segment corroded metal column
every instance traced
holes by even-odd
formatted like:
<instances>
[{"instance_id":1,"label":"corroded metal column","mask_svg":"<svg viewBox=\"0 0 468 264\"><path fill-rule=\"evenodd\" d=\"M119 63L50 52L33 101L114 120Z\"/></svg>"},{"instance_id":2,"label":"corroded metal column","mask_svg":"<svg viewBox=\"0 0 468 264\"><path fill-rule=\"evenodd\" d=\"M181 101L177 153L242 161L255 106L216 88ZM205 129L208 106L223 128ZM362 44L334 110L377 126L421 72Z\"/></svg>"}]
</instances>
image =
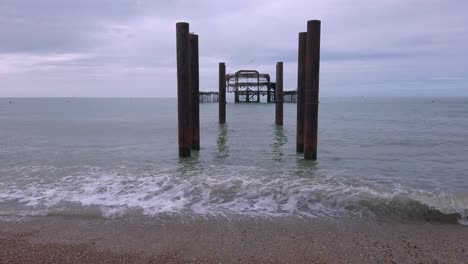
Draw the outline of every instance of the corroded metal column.
<instances>
[{"instance_id":1,"label":"corroded metal column","mask_svg":"<svg viewBox=\"0 0 468 264\"><path fill-rule=\"evenodd\" d=\"M270 103L271 101L270 95L271 91L270 83L269 85L268 83L267 92L267 103Z\"/></svg>"},{"instance_id":2,"label":"corroded metal column","mask_svg":"<svg viewBox=\"0 0 468 264\"><path fill-rule=\"evenodd\" d=\"M226 121L226 70L225 63L220 61L219 66L219 123L223 125Z\"/></svg>"},{"instance_id":3,"label":"corroded metal column","mask_svg":"<svg viewBox=\"0 0 468 264\"><path fill-rule=\"evenodd\" d=\"M199 104L199 64L198 41L198 35L194 34L190 34L190 82L192 98L191 101L192 111L191 128L192 132L191 133L192 137L191 142L191 148L195 150L200 150L200 127Z\"/></svg>"},{"instance_id":4,"label":"corroded metal column","mask_svg":"<svg viewBox=\"0 0 468 264\"><path fill-rule=\"evenodd\" d=\"M176 24L177 74L177 86L178 108L178 134L179 156L182 157L191 157L191 107L190 103L191 99L190 79L189 44L189 24L185 22L180 22Z\"/></svg>"},{"instance_id":5,"label":"corroded metal column","mask_svg":"<svg viewBox=\"0 0 468 264\"><path fill-rule=\"evenodd\" d=\"M298 55L298 65L297 88L297 98L296 96L297 106L296 134L296 151L302 153L304 150L304 102L305 70L306 48L307 32L299 32Z\"/></svg>"},{"instance_id":6,"label":"corroded metal column","mask_svg":"<svg viewBox=\"0 0 468 264\"><path fill-rule=\"evenodd\" d=\"M275 88L276 96L276 116L275 121L276 119L276 125L278 125L282 126L283 124L283 102L284 98L283 93L283 62L278 62L276 66L276 90Z\"/></svg>"},{"instance_id":7,"label":"corroded metal column","mask_svg":"<svg viewBox=\"0 0 468 264\"><path fill-rule=\"evenodd\" d=\"M304 119L304 158L307 160L317 160L318 128L319 79L320 49L320 32L321 22L318 20L312 20L307 22L307 33L306 54L305 73L306 75L304 111L305 116Z\"/></svg>"}]
</instances>

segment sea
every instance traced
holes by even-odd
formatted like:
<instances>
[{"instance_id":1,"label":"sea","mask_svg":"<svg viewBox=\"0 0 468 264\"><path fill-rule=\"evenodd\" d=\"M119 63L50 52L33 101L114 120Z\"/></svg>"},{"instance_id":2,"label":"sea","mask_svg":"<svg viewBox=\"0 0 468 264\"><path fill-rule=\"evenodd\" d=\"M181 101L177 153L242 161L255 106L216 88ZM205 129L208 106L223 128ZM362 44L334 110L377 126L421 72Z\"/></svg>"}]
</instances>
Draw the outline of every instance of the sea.
<instances>
[{"instance_id":1,"label":"sea","mask_svg":"<svg viewBox=\"0 0 468 264\"><path fill-rule=\"evenodd\" d=\"M265 103L234 103L229 100L227 107L227 124L218 125L218 103L200 104L201 136L201 150L192 152L192 158L179 158L177 139L177 102L175 98L0 98L0 217L57 216L113 218L156 217L163 215L283 217L293 216L318 219L381 218L426 220L432 216L455 215L458 223L468 225L468 98L373 98L364 97L320 98L319 118L318 161L306 161L296 150L296 103L284 104L284 126L275 126L275 105Z\"/></svg>"}]
</instances>

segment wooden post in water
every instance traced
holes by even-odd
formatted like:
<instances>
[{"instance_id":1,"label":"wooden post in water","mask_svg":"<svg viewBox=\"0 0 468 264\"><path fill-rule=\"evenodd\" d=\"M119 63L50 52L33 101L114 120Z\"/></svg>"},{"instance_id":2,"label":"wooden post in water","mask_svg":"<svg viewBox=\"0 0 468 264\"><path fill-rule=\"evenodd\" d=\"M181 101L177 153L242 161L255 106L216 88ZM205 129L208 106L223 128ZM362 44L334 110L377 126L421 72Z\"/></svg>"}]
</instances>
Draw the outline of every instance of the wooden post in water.
<instances>
[{"instance_id":1,"label":"wooden post in water","mask_svg":"<svg viewBox=\"0 0 468 264\"><path fill-rule=\"evenodd\" d=\"M318 20L311 20L307 22L306 60L305 63L305 90L304 113L304 158L307 160L317 160L318 129L319 80L320 48L320 34L321 22Z\"/></svg>"},{"instance_id":2,"label":"wooden post in water","mask_svg":"<svg viewBox=\"0 0 468 264\"><path fill-rule=\"evenodd\" d=\"M298 57L298 66L297 93L296 97L297 105L297 110L296 133L296 151L302 153L304 150L304 101L305 93L304 95L305 77L305 70L306 50L307 32L299 32Z\"/></svg>"},{"instance_id":3,"label":"wooden post in water","mask_svg":"<svg viewBox=\"0 0 468 264\"><path fill-rule=\"evenodd\" d=\"M198 41L198 35L194 34L190 34L190 82L192 98L191 103L192 108L191 131L192 138L191 139L191 148L194 150L200 150L200 131L199 100L199 64Z\"/></svg>"},{"instance_id":4,"label":"wooden post in water","mask_svg":"<svg viewBox=\"0 0 468 264\"><path fill-rule=\"evenodd\" d=\"M276 94L276 116L275 121L276 119L276 125L278 125L282 126L283 124L283 103L284 99L283 92L283 62L277 62L276 69L276 90L275 88Z\"/></svg>"},{"instance_id":5,"label":"wooden post in water","mask_svg":"<svg viewBox=\"0 0 468 264\"><path fill-rule=\"evenodd\" d=\"M176 23L177 73L177 86L178 108L178 134L179 156L182 157L191 157L191 152L191 108L190 102L192 96L190 86L190 58L189 49L190 45L189 40L189 24L185 22Z\"/></svg>"},{"instance_id":6,"label":"wooden post in water","mask_svg":"<svg viewBox=\"0 0 468 264\"><path fill-rule=\"evenodd\" d=\"M267 89L267 103L270 103L271 101L270 97L271 89L271 85L269 82Z\"/></svg>"},{"instance_id":7,"label":"wooden post in water","mask_svg":"<svg viewBox=\"0 0 468 264\"><path fill-rule=\"evenodd\" d=\"M220 61L219 66L219 123L223 125L226 121L226 70L225 63Z\"/></svg>"}]
</instances>

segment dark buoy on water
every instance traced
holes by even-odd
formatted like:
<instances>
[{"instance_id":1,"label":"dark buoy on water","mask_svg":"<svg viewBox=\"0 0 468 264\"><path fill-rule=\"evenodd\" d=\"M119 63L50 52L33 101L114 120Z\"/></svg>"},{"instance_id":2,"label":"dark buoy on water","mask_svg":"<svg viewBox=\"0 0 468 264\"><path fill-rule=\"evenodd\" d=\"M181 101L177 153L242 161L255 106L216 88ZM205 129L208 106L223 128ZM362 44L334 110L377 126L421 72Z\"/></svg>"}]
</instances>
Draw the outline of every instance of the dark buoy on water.
<instances>
[{"instance_id":1,"label":"dark buoy on water","mask_svg":"<svg viewBox=\"0 0 468 264\"><path fill-rule=\"evenodd\" d=\"M12 104L12 101L10 99L9 104Z\"/></svg>"}]
</instances>

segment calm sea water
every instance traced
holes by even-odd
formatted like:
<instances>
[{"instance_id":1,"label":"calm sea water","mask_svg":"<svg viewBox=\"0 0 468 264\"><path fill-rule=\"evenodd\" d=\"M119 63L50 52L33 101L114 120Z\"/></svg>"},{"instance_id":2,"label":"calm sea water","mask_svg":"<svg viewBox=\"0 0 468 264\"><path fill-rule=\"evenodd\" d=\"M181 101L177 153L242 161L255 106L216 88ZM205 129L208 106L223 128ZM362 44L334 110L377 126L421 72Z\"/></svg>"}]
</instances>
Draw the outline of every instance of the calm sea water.
<instances>
[{"instance_id":1,"label":"calm sea water","mask_svg":"<svg viewBox=\"0 0 468 264\"><path fill-rule=\"evenodd\" d=\"M345 216L371 216L380 215L413 216L425 205L445 213L459 212L465 219L468 214L468 98L437 99L423 98L416 99L322 98L320 106L319 129L319 160L315 162L305 161L295 151L295 104L285 104L284 111L285 124L283 128L274 126L274 104L227 104L227 125L221 126L217 124L218 104L201 104L201 150L188 159L179 159L177 153L177 117L175 99L15 99L0 98L0 215L11 216L63 214L68 215L101 215L105 217L154 216L165 213L207 215L228 215L233 214L271 216L297 215L307 217L339 218Z\"/></svg>"}]
</instances>

